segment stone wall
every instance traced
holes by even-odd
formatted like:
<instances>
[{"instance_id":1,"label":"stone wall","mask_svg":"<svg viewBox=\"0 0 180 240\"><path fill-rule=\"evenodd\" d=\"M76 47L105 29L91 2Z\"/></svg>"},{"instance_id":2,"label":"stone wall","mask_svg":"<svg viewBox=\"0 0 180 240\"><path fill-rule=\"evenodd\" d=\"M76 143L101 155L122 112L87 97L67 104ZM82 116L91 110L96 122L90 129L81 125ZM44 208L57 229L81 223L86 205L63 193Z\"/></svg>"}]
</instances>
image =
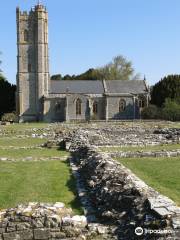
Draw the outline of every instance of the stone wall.
<instances>
[{"instance_id":1,"label":"stone wall","mask_svg":"<svg viewBox=\"0 0 180 240\"><path fill-rule=\"evenodd\" d=\"M138 239L176 239L180 238L180 208L177 207L173 201L166 197L161 195L138 178L128 169L119 163L113 160L107 154L99 153L95 146L91 145L88 140L93 138L90 131L79 130L72 138L68 146L70 145L70 151L72 156L71 160L71 164L73 171L78 180L79 195L83 204L84 204L87 215L91 220L94 213L96 221L116 226L115 230L113 234L119 239L136 239L135 230L137 226L149 230L153 229L157 231L164 230L163 234L147 234Z\"/></svg>"},{"instance_id":2,"label":"stone wall","mask_svg":"<svg viewBox=\"0 0 180 240\"><path fill-rule=\"evenodd\" d=\"M113 152L107 153L113 158L134 158L151 157L175 157L180 156L180 149L176 150L168 150L170 151L165 150L157 151L135 151L137 152L131 151L133 152L129 151L126 152L122 151Z\"/></svg>"},{"instance_id":3,"label":"stone wall","mask_svg":"<svg viewBox=\"0 0 180 240\"><path fill-rule=\"evenodd\" d=\"M128 97L122 96L124 97L108 97L108 119L134 119L139 118L138 111L137 105L135 110L134 108L133 97ZM119 105L120 99L121 99L125 100L126 104L126 108L125 111L119 112Z\"/></svg>"},{"instance_id":4,"label":"stone wall","mask_svg":"<svg viewBox=\"0 0 180 240\"><path fill-rule=\"evenodd\" d=\"M108 240L111 239L108 235L108 227L101 226L100 224L94 224L90 223L88 224L85 216L79 216L77 215L73 216L72 211L73 210L65 208L63 203L48 204L42 203L30 203L27 205L20 205L15 208L8 209L0 212L0 239L3 240L52 240L59 239L74 240L97 239L99 240L104 239Z\"/></svg>"}]
</instances>

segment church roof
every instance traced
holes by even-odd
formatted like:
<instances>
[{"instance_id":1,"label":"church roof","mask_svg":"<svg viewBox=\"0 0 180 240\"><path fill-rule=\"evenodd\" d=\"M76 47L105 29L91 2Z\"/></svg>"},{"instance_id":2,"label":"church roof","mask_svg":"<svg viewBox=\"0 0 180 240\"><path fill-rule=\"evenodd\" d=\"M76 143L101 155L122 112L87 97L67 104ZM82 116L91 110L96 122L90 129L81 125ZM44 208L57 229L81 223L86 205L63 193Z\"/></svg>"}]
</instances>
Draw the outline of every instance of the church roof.
<instances>
[{"instance_id":1,"label":"church roof","mask_svg":"<svg viewBox=\"0 0 180 240\"><path fill-rule=\"evenodd\" d=\"M146 81L140 80L107 80L106 82L107 92L110 93L127 93L138 94L142 93L147 92L147 88L145 82Z\"/></svg>"},{"instance_id":2,"label":"church roof","mask_svg":"<svg viewBox=\"0 0 180 240\"><path fill-rule=\"evenodd\" d=\"M72 93L76 94L80 93L91 94L100 94L107 93L111 94L115 93L120 94L137 94L144 93L148 91L146 84L144 80L130 80L132 81L126 80L108 80L104 81L100 80L51 80L51 93L59 94L68 93Z\"/></svg>"},{"instance_id":3,"label":"church roof","mask_svg":"<svg viewBox=\"0 0 180 240\"><path fill-rule=\"evenodd\" d=\"M98 94L103 94L104 92L103 82L100 80L51 80L51 92L54 93L82 93L93 94L91 93Z\"/></svg>"}]
</instances>

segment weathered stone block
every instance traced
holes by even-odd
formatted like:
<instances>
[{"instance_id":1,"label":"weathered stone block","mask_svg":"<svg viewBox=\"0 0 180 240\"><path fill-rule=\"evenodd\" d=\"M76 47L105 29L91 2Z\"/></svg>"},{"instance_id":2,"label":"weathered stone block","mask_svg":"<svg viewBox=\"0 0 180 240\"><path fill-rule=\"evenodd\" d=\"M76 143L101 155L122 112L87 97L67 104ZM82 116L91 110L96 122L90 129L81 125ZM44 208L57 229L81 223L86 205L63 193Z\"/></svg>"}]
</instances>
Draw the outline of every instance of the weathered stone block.
<instances>
[{"instance_id":1,"label":"weathered stone block","mask_svg":"<svg viewBox=\"0 0 180 240\"><path fill-rule=\"evenodd\" d=\"M17 229L17 231L21 231L27 229L29 229L31 225L28 223L18 223L16 227Z\"/></svg>"},{"instance_id":2,"label":"weathered stone block","mask_svg":"<svg viewBox=\"0 0 180 240\"><path fill-rule=\"evenodd\" d=\"M15 232L10 232L12 233L3 233L3 239L6 240L23 240L21 239L19 234Z\"/></svg>"},{"instance_id":3,"label":"weathered stone block","mask_svg":"<svg viewBox=\"0 0 180 240\"><path fill-rule=\"evenodd\" d=\"M58 239L57 238L59 239L67 237L65 236L67 235L63 232L51 232L50 234L52 238Z\"/></svg>"},{"instance_id":4,"label":"weathered stone block","mask_svg":"<svg viewBox=\"0 0 180 240\"><path fill-rule=\"evenodd\" d=\"M5 229L4 228L0 228L0 234L5 232Z\"/></svg>"},{"instance_id":5,"label":"weathered stone block","mask_svg":"<svg viewBox=\"0 0 180 240\"><path fill-rule=\"evenodd\" d=\"M50 236L50 230L48 229L35 229L34 232L34 239L39 240L48 239Z\"/></svg>"},{"instance_id":6,"label":"weathered stone block","mask_svg":"<svg viewBox=\"0 0 180 240\"><path fill-rule=\"evenodd\" d=\"M16 231L16 227L14 226L12 227L7 227L6 231L8 232L12 232Z\"/></svg>"},{"instance_id":7,"label":"weathered stone block","mask_svg":"<svg viewBox=\"0 0 180 240\"><path fill-rule=\"evenodd\" d=\"M24 230L20 232L18 232L19 235L21 240L32 240L33 238L33 234L32 230Z\"/></svg>"}]
</instances>

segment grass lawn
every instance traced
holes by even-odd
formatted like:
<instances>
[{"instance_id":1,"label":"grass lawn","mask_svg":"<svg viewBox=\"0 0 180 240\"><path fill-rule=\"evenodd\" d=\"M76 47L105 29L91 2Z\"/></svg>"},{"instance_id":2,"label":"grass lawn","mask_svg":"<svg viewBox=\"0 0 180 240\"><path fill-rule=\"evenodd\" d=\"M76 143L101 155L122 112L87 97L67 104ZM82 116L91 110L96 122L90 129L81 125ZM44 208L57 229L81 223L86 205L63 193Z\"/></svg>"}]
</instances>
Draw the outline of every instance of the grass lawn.
<instances>
[{"instance_id":1,"label":"grass lawn","mask_svg":"<svg viewBox=\"0 0 180 240\"><path fill-rule=\"evenodd\" d=\"M13 207L20 203L26 203L31 201L46 202L53 202L60 201L65 203L67 207L72 207L75 213L82 214L82 210L79 202L76 197L75 190L75 182L71 174L70 169L66 162L58 161L48 161L44 162L15 162L11 163L7 162L0 162L0 209L6 208Z\"/></svg>"},{"instance_id":2,"label":"grass lawn","mask_svg":"<svg viewBox=\"0 0 180 240\"><path fill-rule=\"evenodd\" d=\"M161 158L141 158L137 159L135 158L131 158L117 159L117 160L130 169L139 177L143 180L149 185L162 194L167 196L173 200L179 205L180 205L180 157L166 158L168 157L163 157Z\"/></svg>"},{"instance_id":3,"label":"grass lawn","mask_svg":"<svg viewBox=\"0 0 180 240\"><path fill-rule=\"evenodd\" d=\"M99 149L102 151L108 152L121 151L132 151L130 152L139 151L145 151L166 150L173 150L180 149L180 144L164 144L164 145L146 146L132 146L116 147L100 147Z\"/></svg>"},{"instance_id":4,"label":"grass lawn","mask_svg":"<svg viewBox=\"0 0 180 240\"><path fill-rule=\"evenodd\" d=\"M7 147L11 146L18 147L24 147L40 145L46 142L47 141L46 139L32 138L11 138L1 137L0 140L0 148L1 146L3 147Z\"/></svg>"},{"instance_id":5,"label":"grass lawn","mask_svg":"<svg viewBox=\"0 0 180 240\"><path fill-rule=\"evenodd\" d=\"M21 131L30 129L35 128L39 128L37 129L49 127L49 124L47 123L41 123L35 122L37 123L17 123L9 125L2 125L1 124L0 129L7 130Z\"/></svg>"},{"instance_id":6,"label":"grass lawn","mask_svg":"<svg viewBox=\"0 0 180 240\"><path fill-rule=\"evenodd\" d=\"M63 157L68 155L68 152L64 151L60 151L55 148L50 149L44 148L40 149L0 149L0 157L4 157L16 159L21 158L31 157L35 158L46 157Z\"/></svg>"},{"instance_id":7,"label":"grass lawn","mask_svg":"<svg viewBox=\"0 0 180 240\"><path fill-rule=\"evenodd\" d=\"M27 135L31 136L33 134L31 133L36 133L41 134L45 132L46 132L46 128L52 128L52 126L47 123L19 123L21 124L4 125L0 125L0 133L6 134L6 138L7 136L9 137L13 136L14 137L17 135ZM33 130L37 129L36 130L36 131Z\"/></svg>"}]
</instances>

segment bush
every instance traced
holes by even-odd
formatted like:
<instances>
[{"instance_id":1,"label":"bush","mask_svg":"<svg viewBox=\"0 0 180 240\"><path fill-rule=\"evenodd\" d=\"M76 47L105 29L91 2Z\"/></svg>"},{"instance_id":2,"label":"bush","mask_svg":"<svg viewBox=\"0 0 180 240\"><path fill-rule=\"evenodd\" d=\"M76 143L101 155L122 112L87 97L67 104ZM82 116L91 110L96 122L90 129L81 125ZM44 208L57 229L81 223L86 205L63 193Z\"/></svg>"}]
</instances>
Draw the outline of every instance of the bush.
<instances>
[{"instance_id":1,"label":"bush","mask_svg":"<svg viewBox=\"0 0 180 240\"><path fill-rule=\"evenodd\" d=\"M18 120L18 118L16 114L14 113L6 113L2 116L1 120L4 122L17 122Z\"/></svg>"},{"instance_id":2,"label":"bush","mask_svg":"<svg viewBox=\"0 0 180 240\"><path fill-rule=\"evenodd\" d=\"M167 98L165 101L164 108L163 106L162 112L162 116L165 120L176 121L180 121L180 103L178 101Z\"/></svg>"},{"instance_id":3,"label":"bush","mask_svg":"<svg viewBox=\"0 0 180 240\"><path fill-rule=\"evenodd\" d=\"M150 105L142 110L141 114L142 118L147 119L159 119L173 121L180 121L180 103L178 98L178 100L174 100L167 98L162 108L158 108L158 107L154 105Z\"/></svg>"},{"instance_id":4,"label":"bush","mask_svg":"<svg viewBox=\"0 0 180 240\"><path fill-rule=\"evenodd\" d=\"M149 106L144 108L141 113L142 118L147 119L156 119L160 118L161 108L160 110L157 106L153 105L149 105Z\"/></svg>"}]
</instances>

